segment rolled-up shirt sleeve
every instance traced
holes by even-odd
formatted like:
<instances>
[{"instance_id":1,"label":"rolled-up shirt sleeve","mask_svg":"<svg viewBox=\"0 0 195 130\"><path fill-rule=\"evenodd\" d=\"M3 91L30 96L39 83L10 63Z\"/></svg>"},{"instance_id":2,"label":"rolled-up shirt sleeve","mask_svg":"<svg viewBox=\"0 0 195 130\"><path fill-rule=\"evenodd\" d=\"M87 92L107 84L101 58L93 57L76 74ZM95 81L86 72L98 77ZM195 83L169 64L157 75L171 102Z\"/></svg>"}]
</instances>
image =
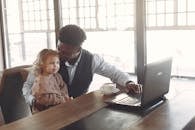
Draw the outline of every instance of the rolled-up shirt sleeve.
<instances>
[{"instance_id":1,"label":"rolled-up shirt sleeve","mask_svg":"<svg viewBox=\"0 0 195 130\"><path fill-rule=\"evenodd\" d=\"M129 74L117 68L113 65L110 64L103 59L103 58L96 54L93 55L92 66L92 72L106 77L111 79L112 82L117 83L122 86L126 86L126 83L130 81L131 81Z\"/></svg>"},{"instance_id":2,"label":"rolled-up shirt sleeve","mask_svg":"<svg viewBox=\"0 0 195 130\"><path fill-rule=\"evenodd\" d=\"M34 95L33 97L31 89L34 82L35 78L34 74L31 72L30 72L27 77L26 81L24 82L22 90L23 94L24 97L27 103L31 105L32 103L33 98L34 100Z\"/></svg>"}]
</instances>

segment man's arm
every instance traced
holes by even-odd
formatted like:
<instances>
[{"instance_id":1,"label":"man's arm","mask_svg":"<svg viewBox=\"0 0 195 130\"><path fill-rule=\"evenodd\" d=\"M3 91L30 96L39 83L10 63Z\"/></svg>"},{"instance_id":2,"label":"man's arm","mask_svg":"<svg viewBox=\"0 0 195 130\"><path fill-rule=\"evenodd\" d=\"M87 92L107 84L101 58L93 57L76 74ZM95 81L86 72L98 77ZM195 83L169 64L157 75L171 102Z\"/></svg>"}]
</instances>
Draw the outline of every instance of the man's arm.
<instances>
[{"instance_id":1,"label":"man's arm","mask_svg":"<svg viewBox=\"0 0 195 130\"><path fill-rule=\"evenodd\" d=\"M24 82L22 90L24 97L26 101L29 105L32 105L32 102L34 98L32 95L31 90L32 86L34 82L35 78L34 74L31 72L28 74L27 80Z\"/></svg>"},{"instance_id":2,"label":"man's arm","mask_svg":"<svg viewBox=\"0 0 195 130\"><path fill-rule=\"evenodd\" d=\"M109 78L113 81L112 82L119 84L121 86L125 86L127 88L127 92L140 93L142 92L142 86L131 81L129 74L124 72L120 70L114 66L106 62L105 62L103 58L95 54L93 55L92 68L92 72L95 73L96 73Z\"/></svg>"},{"instance_id":3,"label":"man's arm","mask_svg":"<svg viewBox=\"0 0 195 130\"><path fill-rule=\"evenodd\" d=\"M111 79L113 81L111 82L117 83L122 86L126 86L126 83L130 81L131 81L130 76L129 77L128 73L123 72L117 68L113 65L110 64L103 59L103 58L96 54L93 55L92 66L92 72L106 77Z\"/></svg>"}]
</instances>

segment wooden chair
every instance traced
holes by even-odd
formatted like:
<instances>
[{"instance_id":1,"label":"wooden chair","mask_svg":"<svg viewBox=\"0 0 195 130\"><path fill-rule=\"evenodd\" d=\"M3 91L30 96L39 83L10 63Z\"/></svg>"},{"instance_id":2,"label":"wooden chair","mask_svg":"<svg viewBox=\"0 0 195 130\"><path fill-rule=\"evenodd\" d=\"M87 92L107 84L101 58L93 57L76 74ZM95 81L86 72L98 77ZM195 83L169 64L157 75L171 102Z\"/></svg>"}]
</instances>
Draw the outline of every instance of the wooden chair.
<instances>
[{"instance_id":1,"label":"wooden chair","mask_svg":"<svg viewBox=\"0 0 195 130\"><path fill-rule=\"evenodd\" d=\"M24 83L27 77L29 71L31 67L30 65L24 65L26 66L21 66L8 69L4 70L3 73L0 86L0 104L4 120L5 123L9 123L16 120L20 119L27 116L31 115L30 107L29 107L24 98L22 92L23 83Z\"/></svg>"}]
</instances>

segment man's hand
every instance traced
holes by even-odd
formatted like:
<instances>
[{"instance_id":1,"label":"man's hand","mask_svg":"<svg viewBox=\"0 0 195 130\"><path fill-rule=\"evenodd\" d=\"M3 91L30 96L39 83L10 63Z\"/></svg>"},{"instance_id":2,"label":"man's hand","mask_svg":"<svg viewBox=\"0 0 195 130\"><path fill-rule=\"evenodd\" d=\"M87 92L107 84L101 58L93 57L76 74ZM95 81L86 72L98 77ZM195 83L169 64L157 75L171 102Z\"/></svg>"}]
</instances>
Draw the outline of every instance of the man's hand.
<instances>
[{"instance_id":1,"label":"man's hand","mask_svg":"<svg viewBox=\"0 0 195 130\"><path fill-rule=\"evenodd\" d=\"M132 82L130 82L126 84L126 86L127 90L126 88L127 93L131 93L138 94L142 92L142 85L140 84L136 84Z\"/></svg>"}]
</instances>

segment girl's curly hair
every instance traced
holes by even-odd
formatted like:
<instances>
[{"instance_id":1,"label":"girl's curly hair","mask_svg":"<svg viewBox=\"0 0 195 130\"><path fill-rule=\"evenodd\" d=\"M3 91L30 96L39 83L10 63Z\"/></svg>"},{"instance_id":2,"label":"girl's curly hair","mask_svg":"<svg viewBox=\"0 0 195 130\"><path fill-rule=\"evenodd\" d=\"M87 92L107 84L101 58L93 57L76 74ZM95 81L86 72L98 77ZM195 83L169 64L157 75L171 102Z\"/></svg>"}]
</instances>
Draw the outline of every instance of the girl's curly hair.
<instances>
[{"instance_id":1,"label":"girl's curly hair","mask_svg":"<svg viewBox=\"0 0 195 130\"><path fill-rule=\"evenodd\" d=\"M33 73L36 75L42 74L43 70L43 68L42 70L43 66L48 58L52 56L56 56L59 57L58 52L54 50L50 49L44 49L42 50L41 50L37 56L37 57L33 64Z\"/></svg>"}]
</instances>

